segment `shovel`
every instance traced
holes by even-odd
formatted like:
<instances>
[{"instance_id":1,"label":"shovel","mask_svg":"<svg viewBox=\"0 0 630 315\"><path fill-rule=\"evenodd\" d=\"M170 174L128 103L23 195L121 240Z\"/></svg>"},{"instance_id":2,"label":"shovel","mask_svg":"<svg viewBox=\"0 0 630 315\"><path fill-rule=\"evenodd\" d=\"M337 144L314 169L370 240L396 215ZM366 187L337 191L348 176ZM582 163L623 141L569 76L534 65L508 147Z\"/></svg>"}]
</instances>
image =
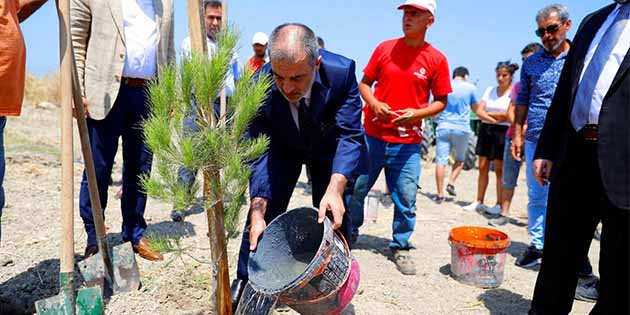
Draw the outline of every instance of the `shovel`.
<instances>
[{"instance_id":1,"label":"shovel","mask_svg":"<svg viewBox=\"0 0 630 315\"><path fill-rule=\"evenodd\" d=\"M127 242L116 246L111 250L106 237L104 221L92 153L85 115L74 57L74 52L71 53L73 98L76 117L87 176L90 201L92 206L92 215L95 226L98 249L98 253L78 263L79 269L85 281L86 286L99 286L105 296L138 290L140 286L140 278L139 271L131 243Z\"/></svg>"},{"instance_id":2,"label":"shovel","mask_svg":"<svg viewBox=\"0 0 630 315\"><path fill-rule=\"evenodd\" d=\"M74 259L73 189L72 103L70 95L71 91L70 60L70 43L68 34L69 24L69 0L58 0L57 6L60 26L60 45L62 58L61 63L61 95L62 113L61 117L62 137L62 156L61 161L62 167L61 226L62 230L60 264L60 291L58 295L35 302L35 307L38 314L45 315L61 314L66 315L81 314L102 314L103 304L99 288L87 288L81 289L75 298Z\"/></svg>"}]
</instances>

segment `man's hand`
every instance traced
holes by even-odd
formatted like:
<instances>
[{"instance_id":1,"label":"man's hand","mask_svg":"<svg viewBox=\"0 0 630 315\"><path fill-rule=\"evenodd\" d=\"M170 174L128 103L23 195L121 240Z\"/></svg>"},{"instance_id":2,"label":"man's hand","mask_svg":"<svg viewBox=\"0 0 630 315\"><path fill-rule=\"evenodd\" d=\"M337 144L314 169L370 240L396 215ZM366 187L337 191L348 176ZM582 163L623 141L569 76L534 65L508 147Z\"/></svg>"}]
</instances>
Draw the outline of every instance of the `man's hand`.
<instances>
[{"instance_id":1,"label":"man's hand","mask_svg":"<svg viewBox=\"0 0 630 315\"><path fill-rule=\"evenodd\" d=\"M88 103L86 97L82 97L83 105L84 118L89 118L88 105ZM73 101L73 117L76 118L77 118L77 111Z\"/></svg>"},{"instance_id":2,"label":"man's hand","mask_svg":"<svg viewBox=\"0 0 630 315\"><path fill-rule=\"evenodd\" d=\"M378 119L384 121L389 121L390 119L391 108L387 103L376 101L378 102L369 103L370 108L375 114Z\"/></svg>"},{"instance_id":3,"label":"man's hand","mask_svg":"<svg viewBox=\"0 0 630 315\"><path fill-rule=\"evenodd\" d=\"M533 161L534 171L534 175L538 183L542 186L548 185L551 171L553 165L552 161L544 159L537 159Z\"/></svg>"},{"instance_id":4,"label":"man's hand","mask_svg":"<svg viewBox=\"0 0 630 315\"><path fill-rule=\"evenodd\" d=\"M342 174L333 174L328 187L320 203L318 223L323 223L328 210L332 213L333 221L333 228L338 229L342 224L345 208L343 201L343 193L348 180Z\"/></svg>"},{"instance_id":5,"label":"man's hand","mask_svg":"<svg viewBox=\"0 0 630 315\"><path fill-rule=\"evenodd\" d=\"M251 200L250 209L250 232L249 236L250 250L251 251L255 250L257 246L258 240L260 236L266 228L265 214L266 210L267 203L267 199L259 197L256 197Z\"/></svg>"},{"instance_id":6,"label":"man's hand","mask_svg":"<svg viewBox=\"0 0 630 315\"><path fill-rule=\"evenodd\" d=\"M522 157L523 143L522 136L518 135L515 133L512 140L511 151L512 157L517 161L522 161Z\"/></svg>"},{"instance_id":7,"label":"man's hand","mask_svg":"<svg viewBox=\"0 0 630 315\"><path fill-rule=\"evenodd\" d=\"M405 127L413 125L418 123L422 118L415 109L405 109L396 113L399 117L395 118L392 122L400 126L405 126Z\"/></svg>"}]
</instances>

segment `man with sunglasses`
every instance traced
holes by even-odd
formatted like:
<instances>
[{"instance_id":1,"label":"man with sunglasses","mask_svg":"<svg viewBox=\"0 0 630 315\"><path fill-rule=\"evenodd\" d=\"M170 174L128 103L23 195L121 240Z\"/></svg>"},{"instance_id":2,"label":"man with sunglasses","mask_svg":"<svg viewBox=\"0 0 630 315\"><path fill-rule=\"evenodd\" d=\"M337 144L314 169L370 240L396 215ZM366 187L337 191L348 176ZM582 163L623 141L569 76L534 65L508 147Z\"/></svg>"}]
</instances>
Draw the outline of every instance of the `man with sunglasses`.
<instances>
[{"instance_id":1,"label":"man with sunglasses","mask_svg":"<svg viewBox=\"0 0 630 315\"><path fill-rule=\"evenodd\" d=\"M536 20L538 27L535 32L541 39L544 49L537 52L525 60L521 71L520 88L516 100L514 130L512 146L512 155L515 160L520 161L522 156L520 151L525 150L527 184L529 201L528 206L528 230L531 241L530 245L516 262L516 265L525 268L531 268L540 264L544 245L544 235L548 188L539 184L534 177L533 166L533 157L543 124L554 94L558 80L571 44L567 39L566 35L572 25L567 7L563 5L554 4L541 9L536 16ZM528 126L524 135L522 130L527 118Z\"/></svg>"},{"instance_id":2,"label":"man with sunglasses","mask_svg":"<svg viewBox=\"0 0 630 315\"><path fill-rule=\"evenodd\" d=\"M593 233L598 223L602 221L602 228L599 271L601 277L598 300L590 314L630 314L629 288L630 278L629 232L630 220L630 5L627 0L617 0L613 3L585 17L576 34L571 51L568 55L534 156L535 176L542 185L550 181L548 225L545 235L547 243L529 314L567 314L571 312L573 295L581 259L588 253Z\"/></svg>"}]
</instances>

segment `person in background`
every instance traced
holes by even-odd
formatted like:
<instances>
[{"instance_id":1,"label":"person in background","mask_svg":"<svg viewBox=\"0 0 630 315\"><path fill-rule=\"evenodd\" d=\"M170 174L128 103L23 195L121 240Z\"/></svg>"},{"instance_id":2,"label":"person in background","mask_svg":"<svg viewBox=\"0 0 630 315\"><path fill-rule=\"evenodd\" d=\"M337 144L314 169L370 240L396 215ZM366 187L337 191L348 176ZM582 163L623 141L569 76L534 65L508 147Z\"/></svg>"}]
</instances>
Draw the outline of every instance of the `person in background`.
<instances>
[{"instance_id":1,"label":"person in background","mask_svg":"<svg viewBox=\"0 0 630 315\"><path fill-rule=\"evenodd\" d=\"M150 115L151 110L147 88L150 81L158 77L160 66L175 62L173 11L173 0L135 1L109 1L71 0L70 7L72 41L80 85L88 117L87 122L99 191L103 209L107 207L108 185L120 137L122 138L123 168L123 191L121 199L122 225L122 240L132 242L134 250L143 258L149 260L162 260L163 256L151 247L144 235L147 225L144 216L147 198L140 182L141 176L151 174L152 154L145 142L142 128L137 127ZM80 193L80 212L88 238L84 256L88 257L96 254L98 250L86 175L84 170Z\"/></svg>"},{"instance_id":2,"label":"person in background","mask_svg":"<svg viewBox=\"0 0 630 315\"><path fill-rule=\"evenodd\" d=\"M480 109L475 112L481 118L482 122L479 132L476 153L479 157L479 174L477 186L477 196L475 201L468 205L462 208L469 211L487 212L493 214L497 214L501 212L501 183L503 167L502 163L507 129L509 128L509 123L507 120L507 111L510 101L510 94L512 87L513 76L515 72L519 68L518 64L514 64L508 61L498 63L495 69L496 73L497 86L487 88L482 97ZM490 162L494 162L494 170L496 177L496 188L497 202L493 207L489 208L484 204L485 195L489 180Z\"/></svg>"},{"instance_id":3,"label":"person in background","mask_svg":"<svg viewBox=\"0 0 630 315\"><path fill-rule=\"evenodd\" d=\"M476 96L476 86L468 82L469 72L465 67L457 67L453 72L453 79L451 82L453 92L448 95L448 101L445 110L441 112L437 120L436 137L436 178L437 194L434 199L437 204L441 203L445 200L443 183L444 183L445 166L448 165L450 151L454 152L454 161L449 181L446 187L446 191L452 196L456 196L455 185L455 181L462 170L468 145L468 138L472 132L470 128L470 108L479 106L479 102Z\"/></svg>"},{"instance_id":4,"label":"person in background","mask_svg":"<svg viewBox=\"0 0 630 315\"><path fill-rule=\"evenodd\" d=\"M513 86L510 96L511 101L507 113L507 121L511 124L506 134L506 138L503 155L503 171L502 180L501 203L501 213L490 219L489 224L493 226L501 226L508 223L509 210L514 193L521 167L522 161L517 161L512 157L511 152L512 137L514 132L513 125L514 121L515 103L520 85L519 81ZM544 47L540 43L531 43L524 47L521 53L522 61ZM523 128L526 129L526 124Z\"/></svg>"},{"instance_id":5,"label":"person in background","mask_svg":"<svg viewBox=\"0 0 630 315\"><path fill-rule=\"evenodd\" d=\"M592 288L598 289L597 302L589 314L630 314L630 179L630 41L630 3L625 0L618 0L585 17L576 34L562 71L538 141L537 149L534 154L534 175L540 185L550 185L543 259L531 303L530 315L551 314L565 315L571 312L574 297L578 298L576 284L582 270L581 264L587 256L596 225L602 221L599 269L601 281L592 282Z\"/></svg>"},{"instance_id":6,"label":"person in background","mask_svg":"<svg viewBox=\"0 0 630 315\"><path fill-rule=\"evenodd\" d=\"M525 268L531 268L540 264L544 245L545 223L547 204L548 186L543 186L536 182L533 166L533 159L539 137L550 105L556 89L557 83L571 45L566 36L572 25L567 7L563 5L555 4L542 8L536 15L537 28L536 32L545 48L532 55L523 62L523 68L521 72L520 86L516 102L513 140L511 149L513 158L518 161L522 160L523 147L526 161L526 171L528 195L528 231L530 238L530 245L516 261L516 265ZM527 120L527 129L522 128Z\"/></svg>"},{"instance_id":7,"label":"person in background","mask_svg":"<svg viewBox=\"0 0 630 315\"><path fill-rule=\"evenodd\" d=\"M20 24L44 4L48 0L0 0L0 45L0 88L0 242L1 240L1 225L2 209L5 205L5 194L3 184L6 166L4 144L4 130L6 126L7 116L19 116L21 113L24 91L26 70L26 48L20 26Z\"/></svg>"},{"instance_id":8,"label":"person in background","mask_svg":"<svg viewBox=\"0 0 630 315\"><path fill-rule=\"evenodd\" d=\"M376 181L381 170L385 168L385 176L394 204L392 240L389 244L397 268L403 275L416 275L416 266L410 252L411 245L409 240L415 228L417 184L420 176L420 151L422 119L438 114L445 108L448 94L452 92L447 59L439 50L426 41L427 30L435 23L436 0L408 0L397 8L403 11L402 20L403 37L387 40L378 45L364 70L364 75L359 86L364 102L364 124L371 165L368 175L362 175L357 180L351 202L351 209L353 225L353 242L358 238L359 230L364 220L364 199ZM433 102L429 102L430 93L434 95Z\"/></svg>"},{"instance_id":9,"label":"person in background","mask_svg":"<svg viewBox=\"0 0 630 315\"><path fill-rule=\"evenodd\" d=\"M252 43L254 54L249 58L248 63L249 69L254 72L257 72L263 65L269 61L266 54L268 38L267 34L262 32L258 32L253 35Z\"/></svg>"},{"instance_id":10,"label":"person in background","mask_svg":"<svg viewBox=\"0 0 630 315\"><path fill-rule=\"evenodd\" d=\"M208 58L212 59L217 50L217 35L220 31L222 26L222 2L217 0L204 0L204 17L207 39ZM239 74L238 69L238 54L234 52L231 63L225 82L225 87L226 101L233 95ZM196 105L193 100L193 109L184 119L184 131L187 133L195 133L199 131L196 122ZM178 171L179 180L192 186L196 178L197 170L193 170L182 167ZM190 37L186 37L183 41L181 47L182 59L186 59L191 57L191 44ZM190 210L182 209L174 209L171 213L171 219L176 222L181 222ZM214 105L215 114L219 117L220 109L220 95L217 95Z\"/></svg>"}]
</instances>

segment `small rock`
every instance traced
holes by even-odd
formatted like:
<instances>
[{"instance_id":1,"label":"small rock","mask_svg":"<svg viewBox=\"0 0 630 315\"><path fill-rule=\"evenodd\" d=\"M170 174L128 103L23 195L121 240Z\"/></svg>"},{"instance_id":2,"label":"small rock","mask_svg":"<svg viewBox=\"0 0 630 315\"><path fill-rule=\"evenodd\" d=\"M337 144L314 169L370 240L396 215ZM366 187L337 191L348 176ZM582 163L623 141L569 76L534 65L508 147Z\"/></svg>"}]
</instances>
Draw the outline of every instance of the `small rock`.
<instances>
[{"instance_id":1,"label":"small rock","mask_svg":"<svg viewBox=\"0 0 630 315\"><path fill-rule=\"evenodd\" d=\"M36 105L37 108L40 109L54 109L60 107L54 104L49 102L43 101Z\"/></svg>"},{"instance_id":2,"label":"small rock","mask_svg":"<svg viewBox=\"0 0 630 315\"><path fill-rule=\"evenodd\" d=\"M4 260L0 260L0 266L5 267L13 266L14 265L14 261L11 259L2 259Z\"/></svg>"}]
</instances>

